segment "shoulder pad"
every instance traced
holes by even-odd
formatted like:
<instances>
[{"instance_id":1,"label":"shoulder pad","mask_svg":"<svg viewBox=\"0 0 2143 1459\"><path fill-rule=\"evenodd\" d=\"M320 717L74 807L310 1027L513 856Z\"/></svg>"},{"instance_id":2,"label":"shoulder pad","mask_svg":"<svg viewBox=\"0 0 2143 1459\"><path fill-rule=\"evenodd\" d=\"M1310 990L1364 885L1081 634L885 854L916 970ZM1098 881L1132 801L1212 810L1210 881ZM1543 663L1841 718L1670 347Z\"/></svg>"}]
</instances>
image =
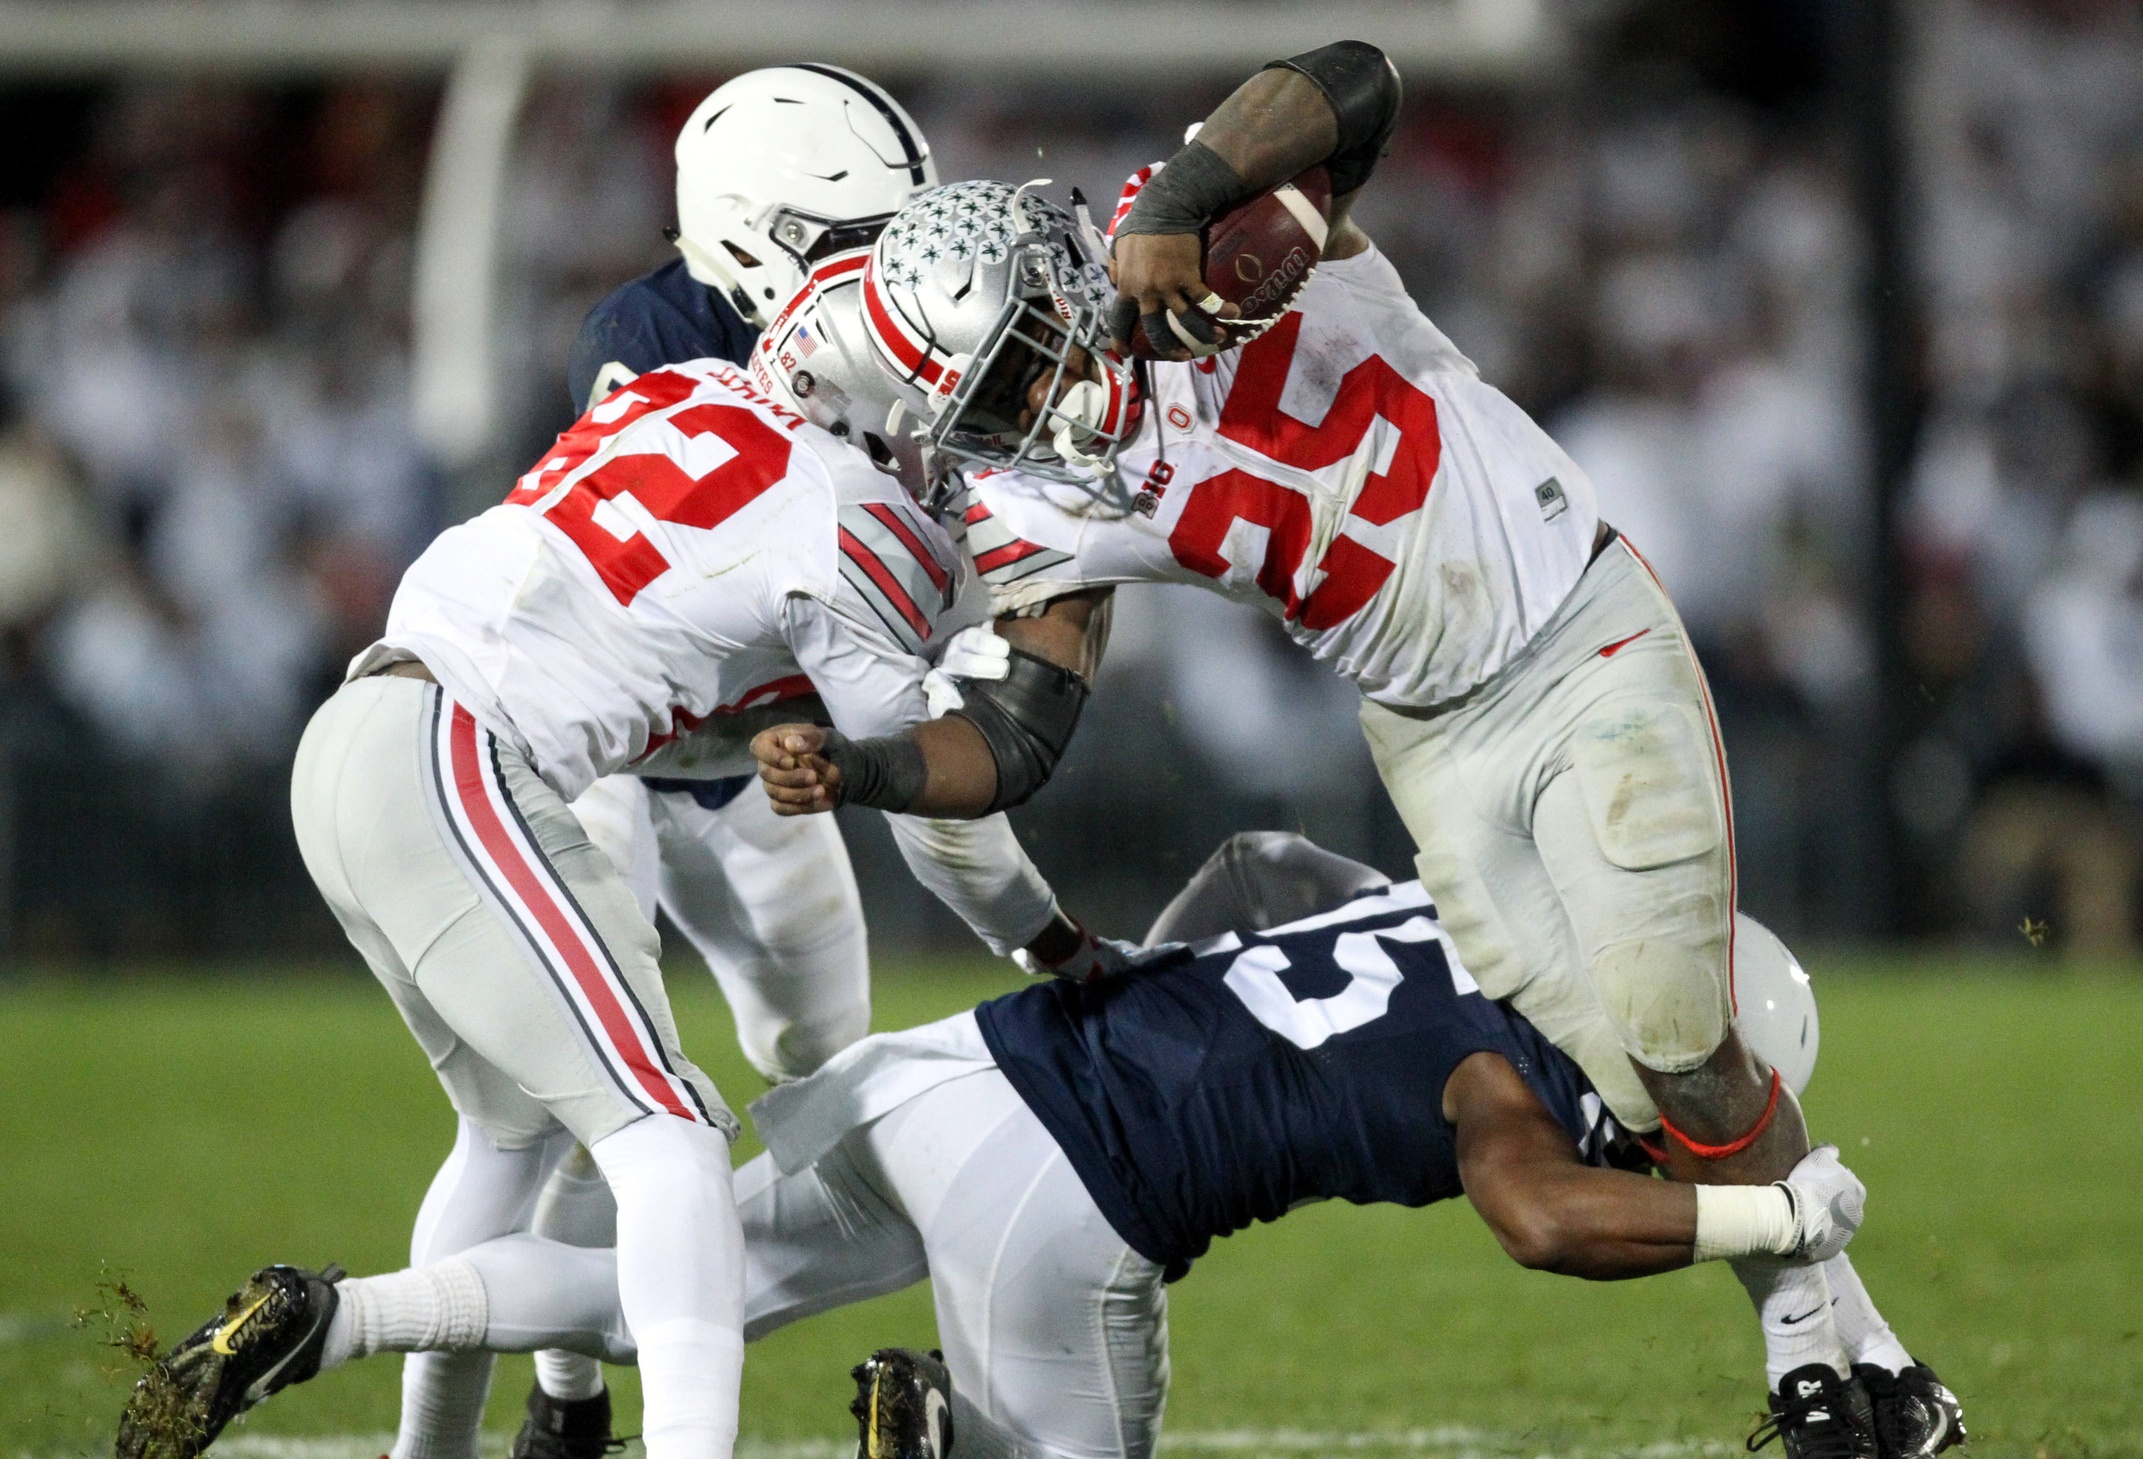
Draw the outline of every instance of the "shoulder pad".
<instances>
[{"instance_id":1,"label":"shoulder pad","mask_svg":"<svg viewBox=\"0 0 2143 1459\"><path fill-rule=\"evenodd\" d=\"M1071 554L1042 546L1021 538L995 516L977 493L969 492L962 517L967 545L980 575L995 592L1033 574L1071 560Z\"/></svg>"},{"instance_id":2,"label":"shoulder pad","mask_svg":"<svg viewBox=\"0 0 2143 1459\"><path fill-rule=\"evenodd\" d=\"M912 504L889 501L849 502L838 507L839 569L845 586L865 603L899 643L910 652L920 654L937 618L951 607L958 592L958 564L945 533Z\"/></svg>"}]
</instances>

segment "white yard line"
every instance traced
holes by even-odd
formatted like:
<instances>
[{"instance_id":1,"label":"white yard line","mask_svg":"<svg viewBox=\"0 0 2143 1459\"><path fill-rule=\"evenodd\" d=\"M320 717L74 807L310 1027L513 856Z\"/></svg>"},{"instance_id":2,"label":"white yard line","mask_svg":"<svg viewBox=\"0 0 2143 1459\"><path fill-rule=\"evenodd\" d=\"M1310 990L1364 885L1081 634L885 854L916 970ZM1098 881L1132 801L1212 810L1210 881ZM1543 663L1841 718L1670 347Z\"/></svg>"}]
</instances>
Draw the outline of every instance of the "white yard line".
<instances>
[{"instance_id":1,"label":"white yard line","mask_svg":"<svg viewBox=\"0 0 2143 1459\"><path fill-rule=\"evenodd\" d=\"M1426 1459L1723 1459L1738 1447L1724 1441L1682 1440L1623 1446L1597 1445L1544 1449L1523 1434L1452 1425L1391 1431L1228 1430L1171 1432L1163 1436L1161 1448L1166 1453L1226 1455L1238 1459L1269 1455L1292 1459L1325 1454L1422 1456ZM226 1437L210 1451L223 1459L379 1459L392 1444L392 1434L283 1438L239 1434ZM765 1440L745 1437L736 1446L736 1459L853 1459L854 1439ZM508 1435L486 1432L482 1459L505 1459Z\"/></svg>"}]
</instances>

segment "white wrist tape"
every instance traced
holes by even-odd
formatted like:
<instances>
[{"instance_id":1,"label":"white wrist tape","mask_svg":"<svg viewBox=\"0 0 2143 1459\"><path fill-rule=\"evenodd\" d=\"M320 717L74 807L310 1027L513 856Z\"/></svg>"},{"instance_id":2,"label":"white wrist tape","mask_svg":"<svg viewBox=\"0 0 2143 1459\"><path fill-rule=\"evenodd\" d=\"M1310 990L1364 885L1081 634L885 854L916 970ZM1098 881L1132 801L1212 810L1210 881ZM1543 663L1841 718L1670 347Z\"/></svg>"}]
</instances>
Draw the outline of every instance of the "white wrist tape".
<instances>
[{"instance_id":1,"label":"white wrist tape","mask_svg":"<svg viewBox=\"0 0 2143 1459\"><path fill-rule=\"evenodd\" d=\"M1762 1254L1791 1255L1799 1245L1800 1233L1794 1199L1782 1185L1696 1185L1698 1211L1693 1260L1697 1262Z\"/></svg>"}]
</instances>

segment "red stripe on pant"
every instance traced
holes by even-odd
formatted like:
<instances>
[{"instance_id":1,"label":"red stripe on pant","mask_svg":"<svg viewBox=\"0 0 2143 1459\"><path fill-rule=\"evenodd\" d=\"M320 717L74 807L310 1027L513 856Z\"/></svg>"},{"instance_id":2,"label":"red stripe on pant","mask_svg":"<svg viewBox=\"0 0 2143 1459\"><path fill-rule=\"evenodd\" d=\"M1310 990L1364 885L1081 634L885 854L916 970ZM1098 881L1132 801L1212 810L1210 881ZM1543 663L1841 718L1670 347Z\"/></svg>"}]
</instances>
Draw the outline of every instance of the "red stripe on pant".
<instances>
[{"instance_id":1,"label":"red stripe on pant","mask_svg":"<svg viewBox=\"0 0 2143 1459\"><path fill-rule=\"evenodd\" d=\"M483 776L475 722L468 710L456 703L450 729L452 782L466 815L486 852L534 917L581 990L636 1083L666 1112L697 1123L697 1115L678 1098L667 1073L649 1052L602 969L597 966L575 933L571 918L515 844L491 801Z\"/></svg>"}]
</instances>

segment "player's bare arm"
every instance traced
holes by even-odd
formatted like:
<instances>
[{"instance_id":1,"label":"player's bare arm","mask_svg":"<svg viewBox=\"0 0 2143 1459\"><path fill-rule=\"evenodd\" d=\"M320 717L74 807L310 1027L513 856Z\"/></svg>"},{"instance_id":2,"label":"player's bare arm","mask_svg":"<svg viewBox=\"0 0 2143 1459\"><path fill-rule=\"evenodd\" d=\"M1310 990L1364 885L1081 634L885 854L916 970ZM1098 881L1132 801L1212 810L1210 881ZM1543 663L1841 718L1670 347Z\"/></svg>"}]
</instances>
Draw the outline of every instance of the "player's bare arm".
<instances>
[{"instance_id":1,"label":"player's bare arm","mask_svg":"<svg viewBox=\"0 0 2143 1459\"><path fill-rule=\"evenodd\" d=\"M1090 685L1094 682L1107 644L1113 612L1114 587L1099 587L1051 599L1037 614L1005 614L995 621L994 633L1008 641L1013 648L1079 674Z\"/></svg>"},{"instance_id":2,"label":"player's bare arm","mask_svg":"<svg viewBox=\"0 0 2143 1459\"><path fill-rule=\"evenodd\" d=\"M1761 1187L1701 1187L1581 1162L1565 1130L1504 1055L1483 1050L1464 1059L1445 1084L1442 1113L1455 1126L1458 1167L1466 1195L1510 1257L1526 1267L1594 1280L1616 1280L1660 1273L1721 1256L1766 1253L1794 1260L1825 1260L1843 1246L1860 1220L1864 1191L1827 1146L1798 1161L1786 1181Z\"/></svg>"},{"instance_id":3,"label":"player's bare arm","mask_svg":"<svg viewBox=\"0 0 2143 1459\"><path fill-rule=\"evenodd\" d=\"M1444 1090L1444 1114L1456 1127L1459 1168L1467 1196L1510 1257L1527 1267L1598 1280L1642 1276L1680 1268L1693 1261L1699 1212L1695 1188L1624 1171L1591 1167L1576 1159L1569 1136L1503 1056L1485 1051L1468 1057L1453 1073Z\"/></svg>"},{"instance_id":4,"label":"player's bare arm","mask_svg":"<svg viewBox=\"0 0 2143 1459\"><path fill-rule=\"evenodd\" d=\"M1207 317L1238 312L1212 298L1203 277L1201 229L1229 207L1313 166L1364 152L1372 163L1395 122L1400 98L1399 78L1379 49L1361 42L1342 41L1276 64L1246 81L1207 119L1197 135L1161 169L1117 229L1113 265L1119 295L1111 323L1118 348L1128 348L1137 322L1149 318L1146 338L1156 343L1177 337L1160 315L1173 312L1193 336L1212 342L1217 336ZM1366 170L1334 167L1333 233L1325 256L1339 259L1361 251L1368 243L1346 216ZM1163 351L1162 358L1188 359L1189 349Z\"/></svg>"}]
</instances>

